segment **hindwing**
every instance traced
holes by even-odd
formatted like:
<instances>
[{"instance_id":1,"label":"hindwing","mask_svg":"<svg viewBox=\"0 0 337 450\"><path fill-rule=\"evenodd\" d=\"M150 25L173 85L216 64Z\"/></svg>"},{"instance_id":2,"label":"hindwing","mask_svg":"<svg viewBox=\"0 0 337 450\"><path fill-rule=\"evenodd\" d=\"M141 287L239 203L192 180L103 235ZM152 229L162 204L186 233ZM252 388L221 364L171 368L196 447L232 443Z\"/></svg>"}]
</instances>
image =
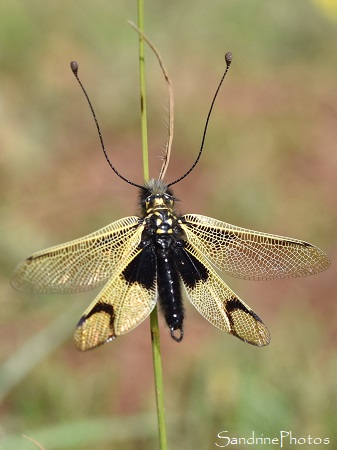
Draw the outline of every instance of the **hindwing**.
<instances>
[{"instance_id":1,"label":"hindwing","mask_svg":"<svg viewBox=\"0 0 337 450\"><path fill-rule=\"evenodd\" d=\"M157 303L157 275L155 254L150 246L133 252L129 259L120 264L107 284L84 313L77 326L74 336L74 341L77 348L82 351L89 350L128 332L136 327L147 318Z\"/></svg>"},{"instance_id":2,"label":"hindwing","mask_svg":"<svg viewBox=\"0 0 337 450\"><path fill-rule=\"evenodd\" d=\"M256 280L304 276L314 274L327 269L331 263L326 255L318 248L304 241L245 229L205 216L193 214L182 215L182 227L187 236L187 240L204 255L206 259L219 269L235 277Z\"/></svg>"},{"instance_id":3,"label":"hindwing","mask_svg":"<svg viewBox=\"0 0 337 450\"><path fill-rule=\"evenodd\" d=\"M140 226L140 219L134 215L117 221L95 232L81 238L37 252L17 266L12 278L12 284L16 289L39 293L69 293L80 292L92 289L103 283L119 267L121 260L125 259L139 243L141 238L141 233L136 231Z\"/></svg>"},{"instance_id":4,"label":"hindwing","mask_svg":"<svg viewBox=\"0 0 337 450\"><path fill-rule=\"evenodd\" d=\"M215 272L202 254L192 244L186 244L185 248L181 249L175 260L188 296L192 303L202 316L219 329L235 336L247 343L258 346L264 346L269 344L270 340L270 335L268 329L255 312L238 297Z\"/></svg>"}]
</instances>

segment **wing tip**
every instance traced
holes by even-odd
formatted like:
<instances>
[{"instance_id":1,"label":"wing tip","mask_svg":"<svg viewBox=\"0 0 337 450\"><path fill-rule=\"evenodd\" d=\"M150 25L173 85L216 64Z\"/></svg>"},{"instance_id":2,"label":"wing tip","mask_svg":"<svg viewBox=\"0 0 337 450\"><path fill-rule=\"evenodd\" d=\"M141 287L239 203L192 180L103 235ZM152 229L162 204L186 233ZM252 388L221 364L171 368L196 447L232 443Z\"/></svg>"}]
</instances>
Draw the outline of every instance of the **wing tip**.
<instances>
[{"instance_id":1,"label":"wing tip","mask_svg":"<svg viewBox=\"0 0 337 450\"><path fill-rule=\"evenodd\" d=\"M257 322L255 327L251 327L248 332L244 333L240 333L233 329L230 330L230 334L236 337L242 341L248 344L258 347L264 347L270 344L271 340L271 336L269 331L265 324L258 318Z\"/></svg>"}]
</instances>

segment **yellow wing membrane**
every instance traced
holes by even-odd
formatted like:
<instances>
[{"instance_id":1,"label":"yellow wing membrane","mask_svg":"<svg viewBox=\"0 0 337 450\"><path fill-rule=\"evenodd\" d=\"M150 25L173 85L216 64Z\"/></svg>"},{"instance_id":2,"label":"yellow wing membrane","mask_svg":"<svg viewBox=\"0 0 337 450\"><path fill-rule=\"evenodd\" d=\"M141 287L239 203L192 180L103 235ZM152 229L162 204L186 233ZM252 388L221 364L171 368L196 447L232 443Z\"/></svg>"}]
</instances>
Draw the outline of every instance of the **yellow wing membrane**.
<instances>
[{"instance_id":1,"label":"yellow wing membrane","mask_svg":"<svg viewBox=\"0 0 337 450\"><path fill-rule=\"evenodd\" d=\"M103 283L116 269L126 252L130 252L133 247L137 247L141 238L141 233L136 233L137 227L139 227L140 219L134 215L117 221L93 233L73 241L49 248L36 253L18 265L12 277L12 286L19 290L40 293L69 293L80 292L92 289Z\"/></svg>"},{"instance_id":2,"label":"yellow wing membrane","mask_svg":"<svg viewBox=\"0 0 337 450\"><path fill-rule=\"evenodd\" d=\"M74 334L74 341L77 348L82 351L89 350L97 346L110 341L115 338L128 332L136 327L147 318L155 306L157 301L157 285L156 272L155 267L152 275L151 286L144 287L140 282L129 283L122 272L141 250L137 250L137 253L133 252L129 258L124 259L116 271L103 289L84 313L80 321ZM138 270L142 270L141 266Z\"/></svg>"},{"instance_id":3,"label":"yellow wing membrane","mask_svg":"<svg viewBox=\"0 0 337 450\"><path fill-rule=\"evenodd\" d=\"M187 214L182 217L182 227L186 234L188 242L197 249L217 268L235 277L254 280L263 280L311 275L327 269L330 265L330 261L322 250L304 241L245 229L205 216L194 214Z\"/></svg>"},{"instance_id":4,"label":"yellow wing membrane","mask_svg":"<svg viewBox=\"0 0 337 450\"><path fill-rule=\"evenodd\" d=\"M270 334L266 326L253 310L240 299L226 284L216 273L199 250L191 245L187 244L185 250L196 258L205 268L207 275L193 284L187 283L183 281L187 294L191 302L203 317L219 329L235 336L247 343L258 346L264 346L269 344L270 340Z\"/></svg>"}]
</instances>

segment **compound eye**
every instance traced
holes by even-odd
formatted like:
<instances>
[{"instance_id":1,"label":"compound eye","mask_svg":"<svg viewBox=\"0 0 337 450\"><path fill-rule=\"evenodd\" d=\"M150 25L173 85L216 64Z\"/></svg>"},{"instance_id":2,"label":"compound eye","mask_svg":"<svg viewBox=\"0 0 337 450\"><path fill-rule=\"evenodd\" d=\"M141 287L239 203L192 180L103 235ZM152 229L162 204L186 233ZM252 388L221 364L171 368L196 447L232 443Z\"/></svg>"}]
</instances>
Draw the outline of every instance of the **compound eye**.
<instances>
[{"instance_id":1,"label":"compound eye","mask_svg":"<svg viewBox=\"0 0 337 450\"><path fill-rule=\"evenodd\" d=\"M174 205L173 204L173 201L172 196L171 196L168 194L164 194L164 197L165 203L169 205L170 206Z\"/></svg>"},{"instance_id":2,"label":"compound eye","mask_svg":"<svg viewBox=\"0 0 337 450\"><path fill-rule=\"evenodd\" d=\"M152 196L150 196L146 198L145 203L146 210L147 210L149 209L151 204L151 200Z\"/></svg>"}]
</instances>

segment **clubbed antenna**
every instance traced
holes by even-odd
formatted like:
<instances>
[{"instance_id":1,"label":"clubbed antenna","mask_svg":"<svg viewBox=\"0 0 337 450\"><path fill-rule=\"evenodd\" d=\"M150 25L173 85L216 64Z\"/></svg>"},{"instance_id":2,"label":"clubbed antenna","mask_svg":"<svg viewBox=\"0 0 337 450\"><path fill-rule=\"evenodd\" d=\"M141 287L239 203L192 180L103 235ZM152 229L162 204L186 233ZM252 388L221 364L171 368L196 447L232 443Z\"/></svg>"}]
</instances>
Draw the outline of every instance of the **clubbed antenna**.
<instances>
[{"instance_id":1,"label":"clubbed antenna","mask_svg":"<svg viewBox=\"0 0 337 450\"><path fill-rule=\"evenodd\" d=\"M78 71L79 67L77 61L72 61L70 64L73 73L83 92L89 105L92 114L95 122L99 137L102 149L106 160L116 175L126 182L138 188L142 188L142 186L135 183L129 180L123 176L119 173L111 162L107 154L99 124L97 118L96 114L93 107L89 97L78 75Z\"/></svg>"},{"instance_id":2,"label":"clubbed antenna","mask_svg":"<svg viewBox=\"0 0 337 450\"><path fill-rule=\"evenodd\" d=\"M173 185L179 182L185 178L195 167L199 161L202 153L205 141L207 131L209 122L214 105L216 99L219 91L224 80L227 74L232 61L232 53L228 51L225 55L226 67L225 71L222 77L214 95L206 120L201 143L201 146L196 159L193 164L190 168L186 173L176 180L168 184L168 187Z\"/></svg>"}]
</instances>

